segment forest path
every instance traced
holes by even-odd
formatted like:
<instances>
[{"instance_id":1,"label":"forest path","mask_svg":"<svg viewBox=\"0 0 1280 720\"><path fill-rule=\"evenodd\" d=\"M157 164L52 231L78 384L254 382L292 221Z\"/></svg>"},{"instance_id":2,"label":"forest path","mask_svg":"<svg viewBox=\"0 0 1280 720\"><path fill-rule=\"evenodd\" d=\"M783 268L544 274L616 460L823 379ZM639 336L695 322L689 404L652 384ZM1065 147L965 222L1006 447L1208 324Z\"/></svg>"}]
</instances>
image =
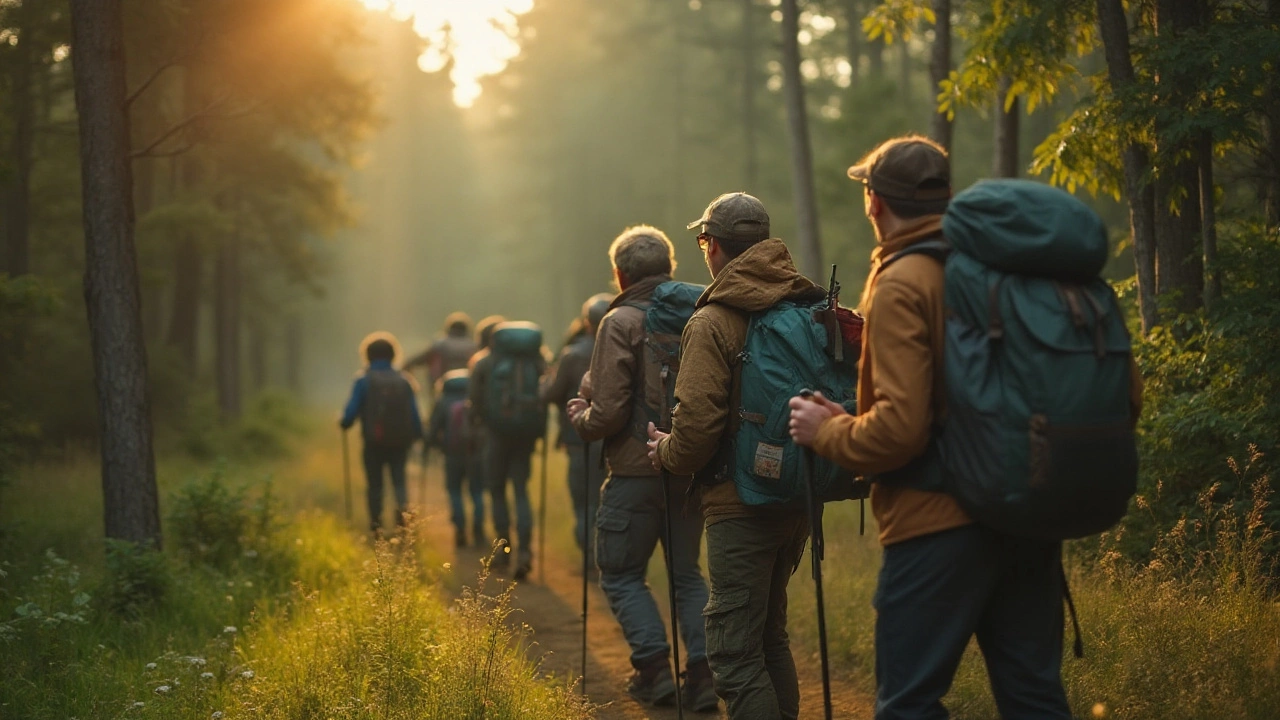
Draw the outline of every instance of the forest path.
<instances>
[{"instance_id":1,"label":"forest path","mask_svg":"<svg viewBox=\"0 0 1280 720\"><path fill-rule=\"evenodd\" d=\"M532 575L514 589L512 622L526 624L532 631L530 656L540 661L543 674L570 683L582 677L582 591L581 558L572 539L572 509L566 494L562 456L553 455L549 464L546 558L536 558ZM675 720L677 708L651 708L634 701L624 690L631 670L628 645L596 582L588 585L588 627L586 691L602 720ZM424 539L433 549L433 555L452 558L454 586L473 585L485 553L475 548L453 549L453 533L440 463L431 462L426 481ZM792 641L801 690L801 719L824 717L820 663L816 652L807 654ZM872 718L874 699L836 676L831 677L833 718L853 719ZM650 565L649 580L669 625L663 567L659 558ZM536 459L529 489L537 519L538 503L539 463ZM417 465L410 468L411 500L423 497ZM722 701L718 713L685 713L688 718L726 718ZM807 559L791 583L809 582ZM495 571L490 581L511 582L511 570Z\"/></svg>"}]
</instances>

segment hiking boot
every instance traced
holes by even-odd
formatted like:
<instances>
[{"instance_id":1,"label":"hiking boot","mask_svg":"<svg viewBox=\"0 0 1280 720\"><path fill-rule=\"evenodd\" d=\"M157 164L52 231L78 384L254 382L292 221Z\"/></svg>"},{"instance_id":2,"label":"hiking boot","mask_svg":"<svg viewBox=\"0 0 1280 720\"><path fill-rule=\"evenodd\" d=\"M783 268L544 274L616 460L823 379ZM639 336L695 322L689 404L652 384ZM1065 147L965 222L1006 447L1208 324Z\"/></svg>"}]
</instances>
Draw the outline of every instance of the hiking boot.
<instances>
[{"instance_id":1,"label":"hiking boot","mask_svg":"<svg viewBox=\"0 0 1280 720\"><path fill-rule=\"evenodd\" d=\"M697 713L712 712L718 710L719 700L714 688L712 673L707 660L703 659L688 666L685 676L685 681L682 691L683 706Z\"/></svg>"},{"instance_id":2,"label":"hiking boot","mask_svg":"<svg viewBox=\"0 0 1280 720\"><path fill-rule=\"evenodd\" d=\"M635 670L629 679L627 690L628 694L640 703L652 706L671 706L676 700L677 690L669 664L665 656Z\"/></svg>"},{"instance_id":3,"label":"hiking boot","mask_svg":"<svg viewBox=\"0 0 1280 720\"><path fill-rule=\"evenodd\" d=\"M513 579L518 582L523 581L527 578L531 571L531 562L526 560L519 563L516 568L513 575Z\"/></svg>"}]
</instances>

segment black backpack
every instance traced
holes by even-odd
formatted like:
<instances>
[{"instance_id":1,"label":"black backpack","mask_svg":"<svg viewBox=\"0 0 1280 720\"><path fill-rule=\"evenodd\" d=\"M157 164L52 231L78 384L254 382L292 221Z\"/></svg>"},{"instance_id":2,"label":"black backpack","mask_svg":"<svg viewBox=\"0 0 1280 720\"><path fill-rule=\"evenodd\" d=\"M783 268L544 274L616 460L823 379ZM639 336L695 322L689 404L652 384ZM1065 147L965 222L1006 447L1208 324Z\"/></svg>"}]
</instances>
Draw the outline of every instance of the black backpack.
<instances>
[{"instance_id":1,"label":"black backpack","mask_svg":"<svg viewBox=\"0 0 1280 720\"><path fill-rule=\"evenodd\" d=\"M398 371L387 369L369 370L366 376L367 392L361 417L366 441L375 446L387 448L406 448L417 439L413 428L414 396L413 385Z\"/></svg>"}]
</instances>

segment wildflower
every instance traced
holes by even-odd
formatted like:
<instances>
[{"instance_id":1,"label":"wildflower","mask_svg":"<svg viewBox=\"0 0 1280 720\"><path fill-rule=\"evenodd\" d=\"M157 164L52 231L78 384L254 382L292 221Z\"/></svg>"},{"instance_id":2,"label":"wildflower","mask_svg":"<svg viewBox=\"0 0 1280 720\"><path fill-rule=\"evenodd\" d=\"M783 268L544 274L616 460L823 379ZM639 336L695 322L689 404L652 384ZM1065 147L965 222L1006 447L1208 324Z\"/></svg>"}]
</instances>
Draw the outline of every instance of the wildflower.
<instances>
[{"instance_id":1,"label":"wildflower","mask_svg":"<svg viewBox=\"0 0 1280 720\"><path fill-rule=\"evenodd\" d=\"M445 562L447 563L443 563L443 566L442 566L444 570L448 570L451 569L451 563Z\"/></svg>"},{"instance_id":2,"label":"wildflower","mask_svg":"<svg viewBox=\"0 0 1280 720\"><path fill-rule=\"evenodd\" d=\"M135 709L140 709L144 707L145 703L141 701L137 701L133 703L132 707Z\"/></svg>"},{"instance_id":3,"label":"wildflower","mask_svg":"<svg viewBox=\"0 0 1280 720\"><path fill-rule=\"evenodd\" d=\"M157 664L154 662L150 662L145 665L145 669L149 671L151 670L155 670L157 668Z\"/></svg>"},{"instance_id":4,"label":"wildflower","mask_svg":"<svg viewBox=\"0 0 1280 720\"><path fill-rule=\"evenodd\" d=\"M1092 708L1092 716L1095 718L1101 718L1105 717L1107 712L1106 707L1103 703L1095 703Z\"/></svg>"},{"instance_id":5,"label":"wildflower","mask_svg":"<svg viewBox=\"0 0 1280 720\"><path fill-rule=\"evenodd\" d=\"M223 634L234 634L238 632L238 629L234 626L226 626L223 630Z\"/></svg>"},{"instance_id":6,"label":"wildflower","mask_svg":"<svg viewBox=\"0 0 1280 720\"><path fill-rule=\"evenodd\" d=\"M251 581L244 581L243 586L247 588L252 588L253 586L253 582Z\"/></svg>"},{"instance_id":7,"label":"wildflower","mask_svg":"<svg viewBox=\"0 0 1280 720\"><path fill-rule=\"evenodd\" d=\"M228 581L227 584L228 587L234 587L234 581Z\"/></svg>"},{"instance_id":8,"label":"wildflower","mask_svg":"<svg viewBox=\"0 0 1280 720\"><path fill-rule=\"evenodd\" d=\"M220 720L223 716L223 711L214 711L211 716L211 720Z\"/></svg>"},{"instance_id":9,"label":"wildflower","mask_svg":"<svg viewBox=\"0 0 1280 720\"><path fill-rule=\"evenodd\" d=\"M214 678L214 674L211 672L204 672L200 674L200 678L206 680L210 680Z\"/></svg>"},{"instance_id":10,"label":"wildflower","mask_svg":"<svg viewBox=\"0 0 1280 720\"><path fill-rule=\"evenodd\" d=\"M241 673L241 677L247 680L253 679L255 676L254 670L246 670Z\"/></svg>"},{"instance_id":11,"label":"wildflower","mask_svg":"<svg viewBox=\"0 0 1280 720\"><path fill-rule=\"evenodd\" d=\"M172 690L171 686L167 685L160 685L153 690L157 694L166 694Z\"/></svg>"},{"instance_id":12,"label":"wildflower","mask_svg":"<svg viewBox=\"0 0 1280 720\"><path fill-rule=\"evenodd\" d=\"M186 658L188 662L192 665L199 666L203 666L206 664L206 660L203 658L194 656L190 656Z\"/></svg>"}]
</instances>

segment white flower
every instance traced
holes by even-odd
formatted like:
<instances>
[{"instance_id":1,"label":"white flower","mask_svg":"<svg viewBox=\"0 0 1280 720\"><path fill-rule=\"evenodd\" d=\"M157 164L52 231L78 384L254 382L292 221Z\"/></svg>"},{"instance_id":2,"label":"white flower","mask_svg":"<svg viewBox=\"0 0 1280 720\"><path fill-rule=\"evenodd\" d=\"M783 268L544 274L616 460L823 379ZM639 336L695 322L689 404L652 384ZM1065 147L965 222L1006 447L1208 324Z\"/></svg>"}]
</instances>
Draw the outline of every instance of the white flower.
<instances>
[{"instance_id":1,"label":"white flower","mask_svg":"<svg viewBox=\"0 0 1280 720\"><path fill-rule=\"evenodd\" d=\"M205 672L200 675L201 679L209 680L214 678L214 674L211 672Z\"/></svg>"},{"instance_id":2,"label":"white flower","mask_svg":"<svg viewBox=\"0 0 1280 720\"><path fill-rule=\"evenodd\" d=\"M246 670L241 673L241 677L247 680L255 678L255 674L253 670Z\"/></svg>"},{"instance_id":3,"label":"white flower","mask_svg":"<svg viewBox=\"0 0 1280 720\"><path fill-rule=\"evenodd\" d=\"M211 716L211 720L220 720L223 716L223 711L214 711Z\"/></svg>"},{"instance_id":4,"label":"white flower","mask_svg":"<svg viewBox=\"0 0 1280 720\"><path fill-rule=\"evenodd\" d=\"M238 632L238 629L234 626L226 626L223 630L223 634L234 634Z\"/></svg>"},{"instance_id":5,"label":"white flower","mask_svg":"<svg viewBox=\"0 0 1280 720\"><path fill-rule=\"evenodd\" d=\"M145 703L141 701L136 701L132 706L133 708L138 709L145 707Z\"/></svg>"},{"instance_id":6,"label":"white flower","mask_svg":"<svg viewBox=\"0 0 1280 720\"><path fill-rule=\"evenodd\" d=\"M148 670L154 670L157 668L157 664L153 662L145 664L145 669Z\"/></svg>"},{"instance_id":7,"label":"white flower","mask_svg":"<svg viewBox=\"0 0 1280 720\"><path fill-rule=\"evenodd\" d=\"M203 666L206 664L206 660L203 658L195 656L190 656L186 658L189 663L196 666Z\"/></svg>"},{"instance_id":8,"label":"white flower","mask_svg":"<svg viewBox=\"0 0 1280 720\"><path fill-rule=\"evenodd\" d=\"M252 588L253 586L253 582L251 581L244 581L243 586L247 588Z\"/></svg>"},{"instance_id":9,"label":"white flower","mask_svg":"<svg viewBox=\"0 0 1280 720\"><path fill-rule=\"evenodd\" d=\"M172 688L168 685L162 685L155 688L154 692L157 694L167 694Z\"/></svg>"}]
</instances>

